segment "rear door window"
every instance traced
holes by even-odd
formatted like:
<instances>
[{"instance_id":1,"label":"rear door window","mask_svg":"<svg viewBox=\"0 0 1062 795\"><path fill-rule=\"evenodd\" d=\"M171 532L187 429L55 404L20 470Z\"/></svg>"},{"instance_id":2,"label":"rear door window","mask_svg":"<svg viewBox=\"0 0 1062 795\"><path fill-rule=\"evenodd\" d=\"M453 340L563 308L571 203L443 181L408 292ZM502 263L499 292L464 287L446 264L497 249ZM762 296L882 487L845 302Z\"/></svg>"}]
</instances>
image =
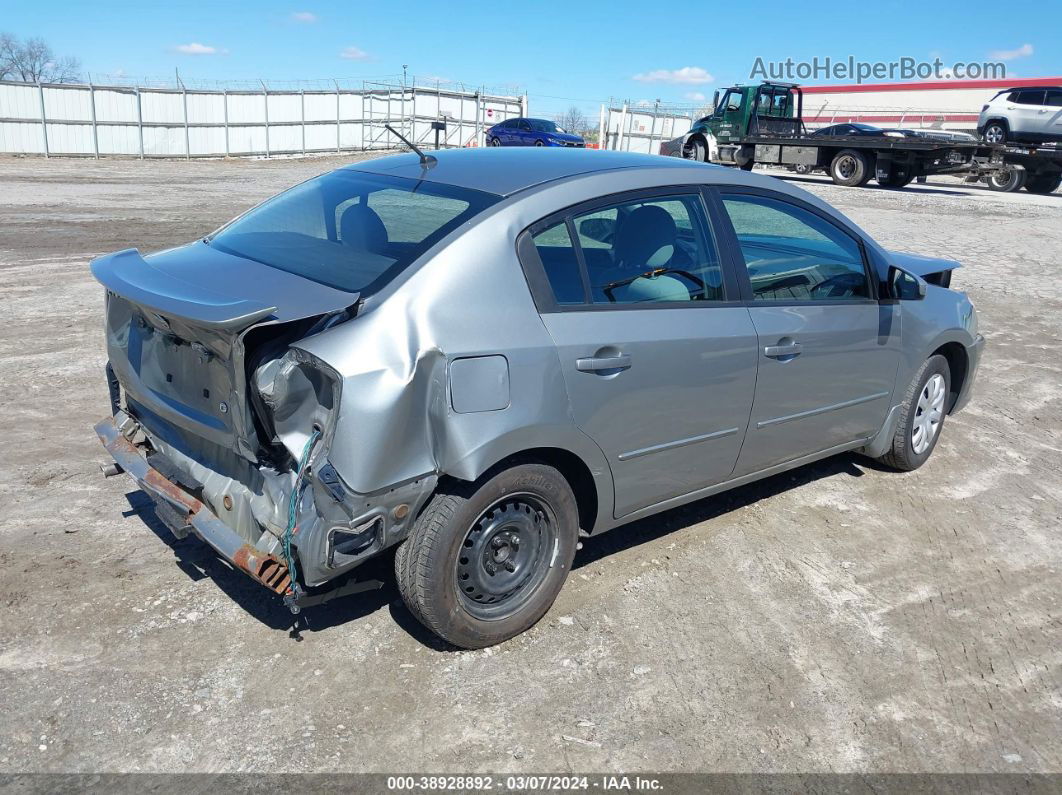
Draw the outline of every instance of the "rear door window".
<instances>
[{"instance_id":1,"label":"rear door window","mask_svg":"<svg viewBox=\"0 0 1062 795\"><path fill-rule=\"evenodd\" d=\"M724 276L715 238L699 192L665 196L647 196L575 213L533 232L532 240L557 306L573 306L588 303L602 307L641 304L688 304L725 301Z\"/></svg>"},{"instance_id":2,"label":"rear door window","mask_svg":"<svg viewBox=\"0 0 1062 795\"><path fill-rule=\"evenodd\" d=\"M1045 92L1042 90L1023 90L1019 92L1017 103L1025 105L1044 105L1045 101Z\"/></svg>"}]
</instances>

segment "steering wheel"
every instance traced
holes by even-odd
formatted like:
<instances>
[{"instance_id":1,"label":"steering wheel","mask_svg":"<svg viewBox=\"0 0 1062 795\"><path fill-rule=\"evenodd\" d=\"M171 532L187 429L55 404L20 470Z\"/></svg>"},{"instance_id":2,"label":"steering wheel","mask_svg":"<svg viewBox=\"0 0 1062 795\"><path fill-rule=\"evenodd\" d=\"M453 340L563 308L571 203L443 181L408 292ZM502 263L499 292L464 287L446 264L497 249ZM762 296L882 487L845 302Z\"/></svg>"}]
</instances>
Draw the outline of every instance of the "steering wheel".
<instances>
[{"instance_id":1,"label":"steering wheel","mask_svg":"<svg viewBox=\"0 0 1062 795\"><path fill-rule=\"evenodd\" d=\"M856 294L865 284L865 277L860 274L848 272L831 277L813 287L810 292L813 298L835 298L848 297Z\"/></svg>"}]
</instances>

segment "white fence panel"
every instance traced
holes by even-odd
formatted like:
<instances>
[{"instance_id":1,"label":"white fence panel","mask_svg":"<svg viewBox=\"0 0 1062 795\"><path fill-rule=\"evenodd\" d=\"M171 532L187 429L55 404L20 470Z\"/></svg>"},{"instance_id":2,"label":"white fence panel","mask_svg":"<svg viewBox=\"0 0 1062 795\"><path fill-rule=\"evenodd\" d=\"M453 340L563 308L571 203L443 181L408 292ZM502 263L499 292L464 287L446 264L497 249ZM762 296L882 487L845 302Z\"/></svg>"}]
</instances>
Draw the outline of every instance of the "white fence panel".
<instances>
[{"instance_id":1,"label":"white fence panel","mask_svg":"<svg viewBox=\"0 0 1062 795\"><path fill-rule=\"evenodd\" d=\"M253 123L264 124L266 119L265 110L265 96L261 94L233 93L228 94L229 110L229 122L238 124L243 123Z\"/></svg>"},{"instance_id":2,"label":"white fence panel","mask_svg":"<svg viewBox=\"0 0 1062 795\"><path fill-rule=\"evenodd\" d=\"M18 123L0 122L0 151L16 154L44 154L44 145L40 123L32 125Z\"/></svg>"},{"instance_id":3,"label":"white fence panel","mask_svg":"<svg viewBox=\"0 0 1062 795\"><path fill-rule=\"evenodd\" d=\"M182 93L173 91L141 90L141 97L143 120L146 123L177 124L183 125L184 119L184 109Z\"/></svg>"},{"instance_id":4,"label":"white fence panel","mask_svg":"<svg viewBox=\"0 0 1062 795\"><path fill-rule=\"evenodd\" d=\"M0 95L3 99L1 116L5 118L35 120L40 121L40 98L39 89L35 86L2 85L0 89Z\"/></svg>"},{"instance_id":5,"label":"white fence panel","mask_svg":"<svg viewBox=\"0 0 1062 795\"><path fill-rule=\"evenodd\" d=\"M385 129L387 123L429 146L435 143L434 121L445 120L447 129L439 137L440 146L482 145L482 131L488 126L521 113L522 103L519 97L482 96L473 92L378 84L358 90L267 91L209 91L151 87L30 84L0 81L0 152L69 155L172 157L281 154L388 148L400 145L400 140Z\"/></svg>"}]
</instances>

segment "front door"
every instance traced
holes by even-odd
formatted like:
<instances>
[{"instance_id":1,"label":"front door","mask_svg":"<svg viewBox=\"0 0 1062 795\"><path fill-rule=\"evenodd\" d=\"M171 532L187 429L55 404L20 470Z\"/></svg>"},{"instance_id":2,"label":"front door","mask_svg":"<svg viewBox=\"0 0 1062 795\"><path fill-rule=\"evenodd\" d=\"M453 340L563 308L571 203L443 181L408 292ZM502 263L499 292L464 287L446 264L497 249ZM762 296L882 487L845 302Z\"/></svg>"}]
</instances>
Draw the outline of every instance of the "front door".
<instances>
[{"instance_id":1,"label":"front door","mask_svg":"<svg viewBox=\"0 0 1062 795\"><path fill-rule=\"evenodd\" d=\"M819 213L777 194L722 192L722 203L732 224L745 268L744 281L751 316L758 338L758 378L749 427L735 474L746 474L871 437L881 428L890 408L898 361L899 329L895 306L878 304L861 244L853 235Z\"/></svg>"},{"instance_id":2,"label":"front door","mask_svg":"<svg viewBox=\"0 0 1062 795\"><path fill-rule=\"evenodd\" d=\"M687 193L629 195L625 200L576 211L532 227L534 251L552 295L541 316L556 345L575 422L604 451L614 476L616 517L727 479L733 470L747 425L755 384L756 336L747 310L736 301L735 284L724 285L724 273L699 193L692 189Z\"/></svg>"}]
</instances>

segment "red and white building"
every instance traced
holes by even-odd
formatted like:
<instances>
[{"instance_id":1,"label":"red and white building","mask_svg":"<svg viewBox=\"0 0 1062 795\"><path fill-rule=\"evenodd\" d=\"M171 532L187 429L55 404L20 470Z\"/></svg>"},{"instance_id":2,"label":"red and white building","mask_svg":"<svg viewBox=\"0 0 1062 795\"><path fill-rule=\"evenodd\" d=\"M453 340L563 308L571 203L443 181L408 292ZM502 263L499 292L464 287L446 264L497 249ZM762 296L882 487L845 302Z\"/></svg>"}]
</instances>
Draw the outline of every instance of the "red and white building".
<instances>
[{"instance_id":1,"label":"red and white building","mask_svg":"<svg viewBox=\"0 0 1062 795\"><path fill-rule=\"evenodd\" d=\"M1018 78L1002 80L949 80L917 82L820 86L803 86L803 119L809 130L844 122L860 122L883 127L891 127L975 130L982 106L1000 91L1007 88L1062 86L1062 77Z\"/></svg>"}]
</instances>

